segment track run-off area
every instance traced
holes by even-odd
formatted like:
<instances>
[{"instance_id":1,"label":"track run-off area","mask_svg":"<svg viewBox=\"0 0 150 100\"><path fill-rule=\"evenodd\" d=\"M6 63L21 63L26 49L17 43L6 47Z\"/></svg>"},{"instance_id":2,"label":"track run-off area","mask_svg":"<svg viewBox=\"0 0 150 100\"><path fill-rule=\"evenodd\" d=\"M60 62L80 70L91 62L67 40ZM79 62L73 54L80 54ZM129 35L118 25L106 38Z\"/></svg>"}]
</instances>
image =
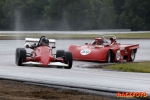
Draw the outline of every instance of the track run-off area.
<instances>
[{"instance_id":1,"label":"track run-off area","mask_svg":"<svg viewBox=\"0 0 150 100\"><path fill-rule=\"evenodd\" d=\"M24 66L19 66L15 65L15 49L19 47L24 47L25 40L0 40L0 48L1 46L0 53L0 78L12 79L17 80L28 82L31 82L36 84L40 84L58 86L71 88L76 89L80 89L83 91L88 92L86 91L98 93L103 92L115 93L118 92L146 92L149 96L150 94L150 74L148 73L123 72L115 71L111 71L102 69L99 67L92 67L95 65L100 65L105 63L96 62L78 61L73 61L73 65L72 69L64 69L53 67L46 67ZM150 40L139 39L137 40L131 40L119 39L116 41L122 44L139 44L140 48L137 51L135 62L143 61L147 61L150 60L150 45L149 47ZM58 50L63 50L67 51L70 44L79 44L79 45L87 43L91 43L92 41L91 39L89 39L84 40L56 40L56 49L52 51L55 53L57 49Z\"/></svg>"}]
</instances>

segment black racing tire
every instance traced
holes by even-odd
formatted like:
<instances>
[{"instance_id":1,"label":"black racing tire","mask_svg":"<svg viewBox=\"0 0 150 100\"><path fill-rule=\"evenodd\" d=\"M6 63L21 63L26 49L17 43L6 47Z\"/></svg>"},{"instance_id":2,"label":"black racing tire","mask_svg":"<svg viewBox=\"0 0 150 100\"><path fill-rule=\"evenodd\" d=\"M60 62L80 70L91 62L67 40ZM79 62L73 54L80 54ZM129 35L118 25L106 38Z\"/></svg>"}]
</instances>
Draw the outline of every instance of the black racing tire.
<instances>
[{"instance_id":1,"label":"black racing tire","mask_svg":"<svg viewBox=\"0 0 150 100\"><path fill-rule=\"evenodd\" d=\"M66 69L71 69L72 68L73 58L72 53L70 52L65 52L65 57L64 61L65 59L65 64L68 64L68 67L63 67Z\"/></svg>"},{"instance_id":2,"label":"black racing tire","mask_svg":"<svg viewBox=\"0 0 150 100\"><path fill-rule=\"evenodd\" d=\"M112 55L111 50L108 50L107 55L106 63L107 61L107 63L111 63L112 61Z\"/></svg>"},{"instance_id":3,"label":"black racing tire","mask_svg":"<svg viewBox=\"0 0 150 100\"><path fill-rule=\"evenodd\" d=\"M15 62L16 66L18 62L18 56L19 54L18 53L21 48L17 48L15 54Z\"/></svg>"},{"instance_id":4,"label":"black racing tire","mask_svg":"<svg viewBox=\"0 0 150 100\"><path fill-rule=\"evenodd\" d=\"M17 48L16 51L15 55L15 59L16 65L21 66L22 66L22 63L25 62L26 62L26 50L23 48Z\"/></svg>"},{"instance_id":5,"label":"black racing tire","mask_svg":"<svg viewBox=\"0 0 150 100\"><path fill-rule=\"evenodd\" d=\"M56 58L60 57L64 59L65 51L63 50L57 50L56 53ZM63 68L61 66L57 66L57 68Z\"/></svg>"},{"instance_id":6,"label":"black racing tire","mask_svg":"<svg viewBox=\"0 0 150 100\"><path fill-rule=\"evenodd\" d=\"M57 50L56 53L56 58L61 57L63 57L65 53L65 51L63 50Z\"/></svg>"},{"instance_id":7,"label":"black racing tire","mask_svg":"<svg viewBox=\"0 0 150 100\"><path fill-rule=\"evenodd\" d=\"M135 58L135 52L136 51L132 50L131 51L129 62L133 62Z\"/></svg>"}]
</instances>

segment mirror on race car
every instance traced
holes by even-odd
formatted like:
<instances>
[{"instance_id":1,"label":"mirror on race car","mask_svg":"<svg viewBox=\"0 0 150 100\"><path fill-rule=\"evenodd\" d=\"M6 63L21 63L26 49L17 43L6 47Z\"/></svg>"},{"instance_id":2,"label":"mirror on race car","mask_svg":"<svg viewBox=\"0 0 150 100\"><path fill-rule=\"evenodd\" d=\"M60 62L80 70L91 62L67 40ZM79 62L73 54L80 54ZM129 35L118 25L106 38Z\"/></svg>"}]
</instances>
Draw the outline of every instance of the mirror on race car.
<instances>
[{"instance_id":1,"label":"mirror on race car","mask_svg":"<svg viewBox=\"0 0 150 100\"><path fill-rule=\"evenodd\" d=\"M57 47L53 46L52 45L52 49L55 49Z\"/></svg>"},{"instance_id":2,"label":"mirror on race car","mask_svg":"<svg viewBox=\"0 0 150 100\"><path fill-rule=\"evenodd\" d=\"M30 48L30 44L29 43L25 43L25 48Z\"/></svg>"},{"instance_id":3,"label":"mirror on race car","mask_svg":"<svg viewBox=\"0 0 150 100\"><path fill-rule=\"evenodd\" d=\"M85 43L85 45L88 45L88 43Z\"/></svg>"}]
</instances>

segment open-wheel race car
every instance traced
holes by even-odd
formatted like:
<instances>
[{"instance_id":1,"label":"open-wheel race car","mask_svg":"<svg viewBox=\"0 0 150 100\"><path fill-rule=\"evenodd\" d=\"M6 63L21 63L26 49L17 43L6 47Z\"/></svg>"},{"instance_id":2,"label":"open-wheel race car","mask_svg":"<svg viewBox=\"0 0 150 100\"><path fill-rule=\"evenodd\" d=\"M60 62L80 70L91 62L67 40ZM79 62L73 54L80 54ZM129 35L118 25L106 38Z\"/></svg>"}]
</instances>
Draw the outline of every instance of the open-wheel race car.
<instances>
[{"instance_id":1,"label":"open-wheel race car","mask_svg":"<svg viewBox=\"0 0 150 100\"><path fill-rule=\"evenodd\" d=\"M85 43L85 45L77 45L73 44L69 46L69 51L72 52L73 58L73 59L78 60L85 60L96 61L109 62L107 63L114 62L123 61L125 60L129 62L133 62L135 58L136 52L137 54L137 49L139 48L139 44L121 44L116 42L117 39L116 38L114 35L98 35L93 42L88 44L89 43Z\"/></svg>"},{"instance_id":2,"label":"open-wheel race car","mask_svg":"<svg viewBox=\"0 0 150 100\"><path fill-rule=\"evenodd\" d=\"M45 66L50 66L63 67L67 69L71 69L73 60L72 59L72 53L70 52L66 52L63 50L58 50L57 49L56 54L53 54L52 48L53 49L55 48L55 44L56 40L54 39L48 39L44 36L43 35L40 39L36 38L26 38L25 40L26 44L25 42L25 48L17 48L16 51L16 55L15 53L16 59L16 65L20 66L27 65L32 65L43 66L47 67ZM27 53L27 48L31 49L31 53ZM50 46L51 43L54 46ZM32 45L29 44L32 43Z\"/></svg>"}]
</instances>

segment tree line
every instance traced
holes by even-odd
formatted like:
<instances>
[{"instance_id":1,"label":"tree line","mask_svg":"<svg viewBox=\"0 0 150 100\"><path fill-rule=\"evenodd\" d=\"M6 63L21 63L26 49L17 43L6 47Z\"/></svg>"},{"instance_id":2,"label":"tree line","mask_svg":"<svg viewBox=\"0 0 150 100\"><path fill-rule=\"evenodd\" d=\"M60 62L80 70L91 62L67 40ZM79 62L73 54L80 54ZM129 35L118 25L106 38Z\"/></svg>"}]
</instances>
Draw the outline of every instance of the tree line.
<instances>
[{"instance_id":1,"label":"tree line","mask_svg":"<svg viewBox=\"0 0 150 100\"><path fill-rule=\"evenodd\" d=\"M141 30L149 30L150 24L150 0L0 0L0 30L13 30L22 31L43 30L58 30L62 31L83 30L91 30L112 29L130 29L134 31Z\"/></svg>"}]
</instances>

